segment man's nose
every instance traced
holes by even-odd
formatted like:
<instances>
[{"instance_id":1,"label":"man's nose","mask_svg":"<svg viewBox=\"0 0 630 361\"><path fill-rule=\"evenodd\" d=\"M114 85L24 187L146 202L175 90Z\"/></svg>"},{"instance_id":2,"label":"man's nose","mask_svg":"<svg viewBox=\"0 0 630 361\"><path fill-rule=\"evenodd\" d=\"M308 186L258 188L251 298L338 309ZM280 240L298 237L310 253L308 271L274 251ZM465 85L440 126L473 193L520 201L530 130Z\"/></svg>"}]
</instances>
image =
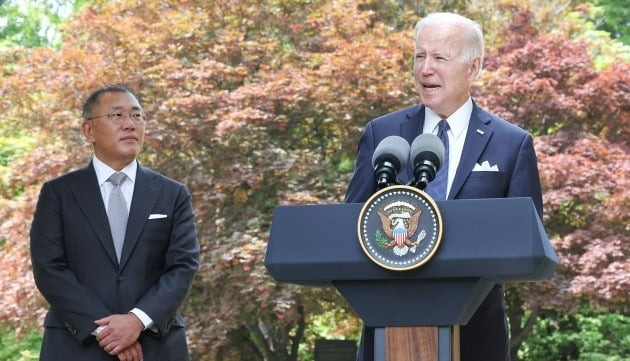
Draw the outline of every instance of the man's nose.
<instances>
[{"instance_id":1,"label":"man's nose","mask_svg":"<svg viewBox=\"0 0 630 361\"><path fill-rule=\"evenodd\" d=\"M123 119L121 124L124 129L135 129L136 124L135 124L130 113L126 113L123 115Z\"/></svg>"},{"instance_id":2,"label":"man's nose","mask_svg":"<svg viewBox=\"0 0 630 361\"><path fill-rule=\"evenodd\" d=\"M423 59L420 65L420 69L423 75L424 74L428 74L432 73L434 69L433 66L433 62L430 58L426 57L428 58Z\"/></svg>"}]
</instances>

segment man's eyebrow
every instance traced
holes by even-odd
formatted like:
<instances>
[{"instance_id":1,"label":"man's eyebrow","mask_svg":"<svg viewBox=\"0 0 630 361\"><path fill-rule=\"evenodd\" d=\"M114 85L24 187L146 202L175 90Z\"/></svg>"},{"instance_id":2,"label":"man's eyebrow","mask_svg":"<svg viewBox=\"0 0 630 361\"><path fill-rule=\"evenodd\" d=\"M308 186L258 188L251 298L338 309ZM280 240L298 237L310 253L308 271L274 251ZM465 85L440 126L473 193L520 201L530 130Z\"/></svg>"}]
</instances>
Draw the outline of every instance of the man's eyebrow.
<instances>
[{"instance_id":1,"label":"man's eyebrow","mask_svg":"<svg viewBox=\"0 0 630 361\"><path fill-rule=\"evenodd\" d=\"M434 53L431 55L438 57L443 57L447 59L451 59L453 56L448 52L439 51Z\"/></svg>"},{"instance_id":2,"label":"man's eyebrow","mask_svg":"<svg viewBox=\"0 0 630 361\"><path fill-rule=\"evenodd\" d=\"M114 106L110 109L115 110L120 110L124 109L124 107L119 105L118 106ZM133 106L132 109L135 110L141 110L141 107L137 106Z\"/></svg>"}]
</instances>

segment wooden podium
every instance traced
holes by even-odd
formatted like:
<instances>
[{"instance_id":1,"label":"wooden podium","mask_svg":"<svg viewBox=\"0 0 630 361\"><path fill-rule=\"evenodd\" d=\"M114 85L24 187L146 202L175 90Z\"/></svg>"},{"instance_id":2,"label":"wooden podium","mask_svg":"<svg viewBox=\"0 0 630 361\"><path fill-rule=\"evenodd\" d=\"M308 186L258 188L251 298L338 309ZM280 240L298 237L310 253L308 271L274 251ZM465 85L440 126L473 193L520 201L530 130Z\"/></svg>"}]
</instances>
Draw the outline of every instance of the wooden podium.
<instances>
[{"instance_id":1,"label":"wooden podium","mask_svg":"<svg viewBox=\"0 0 630 361\"><path fill-rule=\"evenodd\" d=\"M469 320L495 284L540 281L550 278L558 263L532 201L528 198L504 198L500 199L474 199L437 201L444 222L442 242L434 257L428 263L417 269L400 272L387 270L375 264L363 253L357 237L357 221L362 204L279 206L275 209L265 261L267 268L276 281L315 286L334 286L348 302L367 326L377 328L374 337L374 361L389 361L453 361L459 359L459 325L466 325Z\"/></svg>"}]
</instances>

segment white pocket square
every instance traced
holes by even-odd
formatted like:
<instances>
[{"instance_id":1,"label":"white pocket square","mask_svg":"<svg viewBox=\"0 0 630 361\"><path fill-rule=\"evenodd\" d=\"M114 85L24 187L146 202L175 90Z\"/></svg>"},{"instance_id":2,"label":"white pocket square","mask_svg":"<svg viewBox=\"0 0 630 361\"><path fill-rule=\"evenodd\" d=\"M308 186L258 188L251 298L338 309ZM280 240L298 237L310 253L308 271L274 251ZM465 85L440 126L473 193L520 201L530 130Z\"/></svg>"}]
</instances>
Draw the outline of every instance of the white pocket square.
<instances>
[{"instance_id":1,"label":"white pocket square","mask_svg":"<svg viewBox=\"0 0 630 361\"><path fill-rule=\"evenodd\" d=\"M154 219L166 218L168 216L165 214L150 214L148 218L149 220Z\"/></svg>"},{"instance_id":2,"label":"white pocket square","mask_svg":"<svg viewBox=\"0 0 630 361\"><path fill-rule=\"evenodd\" d=\"M498 172L499 170L498 166L496 164L491 166L490 165L488 161L485 161L480 164L478 163L477 162L472 170L474 172L483 171Z\"/></svg>"}]
</instances>

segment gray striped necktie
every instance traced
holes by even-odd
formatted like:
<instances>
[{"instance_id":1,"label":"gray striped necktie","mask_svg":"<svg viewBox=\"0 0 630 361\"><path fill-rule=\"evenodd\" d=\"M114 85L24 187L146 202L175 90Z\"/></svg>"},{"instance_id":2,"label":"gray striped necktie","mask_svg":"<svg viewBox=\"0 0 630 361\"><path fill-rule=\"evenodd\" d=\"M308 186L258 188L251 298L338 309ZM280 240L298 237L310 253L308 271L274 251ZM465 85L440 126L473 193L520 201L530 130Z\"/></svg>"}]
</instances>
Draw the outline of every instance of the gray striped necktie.
<instances>
[{"instance_id":1,"label":"gray striped necktie","mask_svg":"<svg viewBox=\"0 0 630 361\"><path fill-rule=\"evenodd\" d=\"M118 262L120 261L125 235L128 217L128 212L126 203L121 190L121 185L127 178L125 174L121 172L117 172L110 176L107 181L112 183L113 187L109 197L107 208L107 213L111 232Z\"/></svg>"}]
</instances>

